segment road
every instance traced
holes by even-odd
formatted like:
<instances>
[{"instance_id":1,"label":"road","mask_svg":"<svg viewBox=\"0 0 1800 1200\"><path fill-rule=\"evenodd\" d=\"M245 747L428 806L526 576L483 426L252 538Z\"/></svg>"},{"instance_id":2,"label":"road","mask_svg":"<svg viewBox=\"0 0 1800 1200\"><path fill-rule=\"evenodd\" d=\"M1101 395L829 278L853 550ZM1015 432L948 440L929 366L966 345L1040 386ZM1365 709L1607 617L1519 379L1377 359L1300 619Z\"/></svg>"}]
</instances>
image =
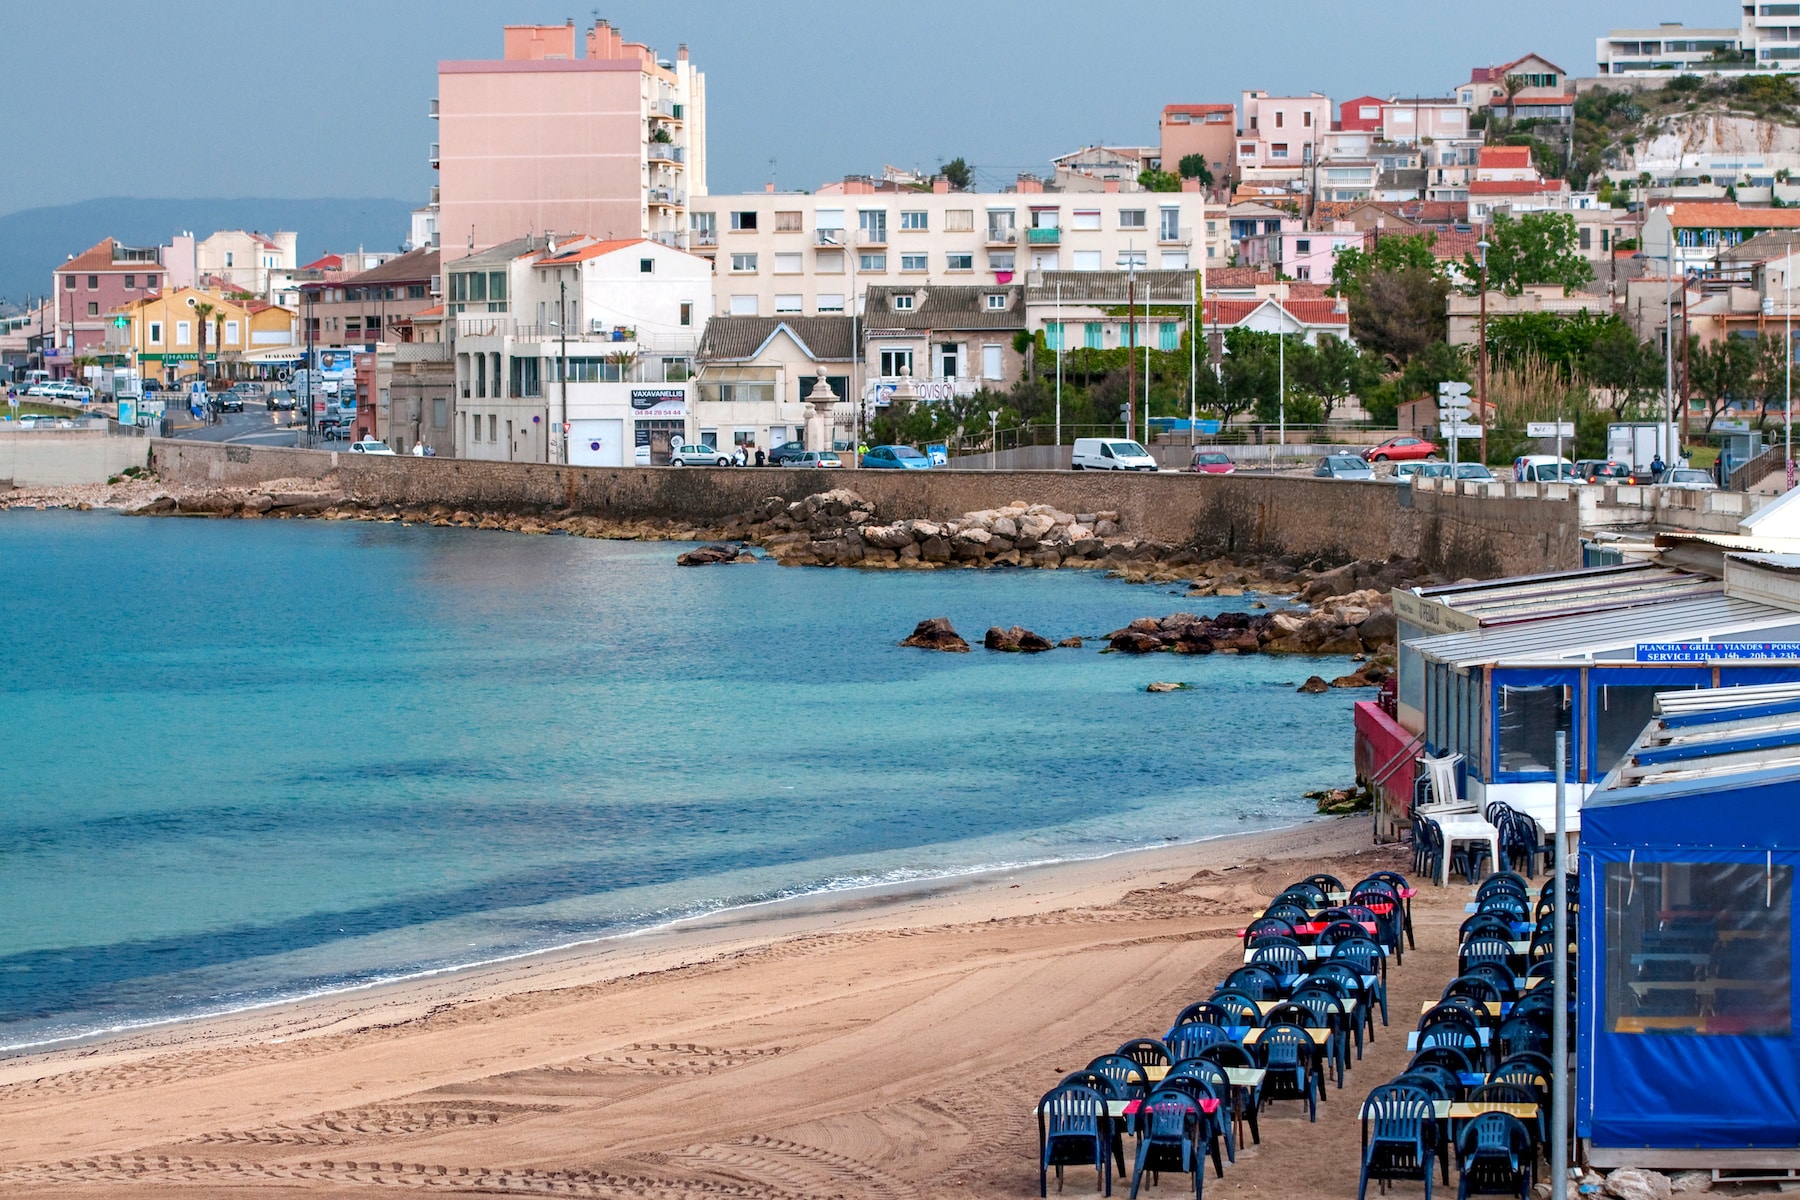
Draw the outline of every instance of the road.
<instances>
[{"instance_id":1,"label":"road","mask_svg":"<svg viewBox=\"0 0 1800 1200\"><path fill-rule=\"evenodd\" d=\"M259 406L254 406L241 413L226 413L219 424L177 431L174 437L189 440L272 446L296 446L304 436L304 428L289 428L287 423L296 415L290 412L269 412Z\"/></svg>"}]
</instances>

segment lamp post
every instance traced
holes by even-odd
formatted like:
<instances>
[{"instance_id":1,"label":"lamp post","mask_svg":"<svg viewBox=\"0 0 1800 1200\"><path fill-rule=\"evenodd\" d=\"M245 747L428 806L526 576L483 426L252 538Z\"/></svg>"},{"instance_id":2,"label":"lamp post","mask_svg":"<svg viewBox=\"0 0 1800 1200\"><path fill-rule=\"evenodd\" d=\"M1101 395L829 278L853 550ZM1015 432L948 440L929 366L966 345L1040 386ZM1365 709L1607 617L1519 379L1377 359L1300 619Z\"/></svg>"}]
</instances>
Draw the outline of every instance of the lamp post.
<instances>
[{"instance_id":1,"label":"lamp post","mask_svg":"<svg viewBox=\"0 0 1800 1200\"><path fill-rule=\"evenodd\" d=\"M1794 260L1792 246L1784 268L1784 359L1785 373L1784 396L1784 464L1786 488L1791 491L1795 484L1795 467L1792 450L1792 424L1791 415L1792 393L1792 371L1794 352L1792 321L1791 277ZM1684 349L1685 345L1685 323L1684 319Z\"/></svg>"},{"instance_id":2,"label":"lamp post","mask_svg":"<svg viewBox=\"0 0 1800 1200\"><path fill-rule=\"evenodd\" d=\"M1136 391L1135 364L1135 261L1134 244L1128 243L1127 261L1128 271L1128 293L1125 347L1127 351L1126 436L1130 437L1134 431L1134 423L1131 418L1131 408L1134 403Z\"/></svg>"},{"instance_id":3,"label":"lamp post","mask_svg":"<svg viewBox=\"0 0 1800 1200\"><path fill-rule=\"evenodd\" d=\"M997 459L997 420L1000 410L989 410L990 422L990 470L996 469Z\"/></svg>"},{"instance_id":4,"label":"lamp post","mask_svg":"<svg viewBox=\"0 0 1800 1200\"><path fill-rule=\"evenodd\" d=\"M1481 421L1481 454L1484 467L1487 461L1488 387L1487 299L1487 253L1491 246L1485 237L1477 245L1479 256L1479 279L1478 378L1478 415Z\"/></svg>"},{"instance_id":5,"label":"lamp post","mask_svg":"<svg viewBox=\"0 0 1800 1200\"><path fill-rule=\"evenodd\" d=\"M1665 293L1665 417L1662 437L1666 468L1672 469L1676 466L1677 448L1674 443L1673 417L1674 409L1674 390L1673 295L1674 289L1673 266L1674 231L1672 225L1665 245L1666 255L1667 283Z\"/></svg>"},{"instance_id":6,"label":"lamp post","mask_svg":"<svg viewBox=\"0 0 1800 1200\"><path fill-rule=\"evenodd\" d=\"M1057 340L1056 345L1055 435L1055 444L1060 448L1061 440L1062 391L1063 375L1063 356L1066 349L1066 329L1061 318L1060 303L1060 274L1055 283Z\"/></svg>"},{"instance_id":7,"label":"lamp post","mask_svg":"<svg viewBox=\"0 0 1800 1200\"><path fill-rule=\"evenodd\" d=\"M1277 285L1278 291L1278 442L1281 447L1285 447L1285 343L1286 339L1285 320L1287 312L1285 307L1286 293L1286 283L1282 282Z\"/></svg>"},{"instance_id":8,"label":"lamp post","mask_svg":"<svg viewBox=\"0 0 1800 1200\"><path fill-rule=\"evenodd\" d=\"M559 280L559 332L560 338L559 361L559 373L561 414L554 431L558 437L560 449L559 461L567 463L567 428L568 422L567 337L568 315L565 280Z\"/></svg>"}]
</instances>

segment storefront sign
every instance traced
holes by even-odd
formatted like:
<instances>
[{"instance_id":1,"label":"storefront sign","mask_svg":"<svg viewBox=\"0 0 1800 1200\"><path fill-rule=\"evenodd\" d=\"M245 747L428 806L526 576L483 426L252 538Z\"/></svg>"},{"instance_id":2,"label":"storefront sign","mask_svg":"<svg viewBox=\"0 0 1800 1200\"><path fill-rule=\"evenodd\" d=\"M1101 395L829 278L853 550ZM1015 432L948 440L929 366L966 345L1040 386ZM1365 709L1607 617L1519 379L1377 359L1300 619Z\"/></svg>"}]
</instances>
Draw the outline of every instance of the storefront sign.
<instances>
[{"instance_id":1,"label":"storefront sign","mask_svg":"<svg viewBox=\"0 0 1800 1200\"><path fill-rule=\"evenodd\" d=\"M686 416L686 389L677 387L673 388L632 388L631 393L631 406L636 414L647 416Z\"/></svg>"},{"instance_id":2,"label":"storefront sign","mask_svg":"<svg viewBox=\"0 0 1800 1200\"><path fill-rule=\"evenodd\" d=\"M1800 659L1800 641L1759 643L1733 642L1641 643L1636 646L1636 661L1642 663L1703 663L1720 660L1781 660Z\"/></svg>"}]
</instances>

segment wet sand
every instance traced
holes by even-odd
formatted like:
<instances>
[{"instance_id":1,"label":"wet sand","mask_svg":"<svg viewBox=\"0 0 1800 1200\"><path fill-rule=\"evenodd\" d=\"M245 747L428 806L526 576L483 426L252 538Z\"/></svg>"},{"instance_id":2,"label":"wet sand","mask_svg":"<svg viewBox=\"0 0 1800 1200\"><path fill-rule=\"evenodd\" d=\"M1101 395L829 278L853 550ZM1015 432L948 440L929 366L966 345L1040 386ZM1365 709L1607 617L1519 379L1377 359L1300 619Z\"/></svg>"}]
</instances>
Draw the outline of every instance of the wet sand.
<instances>
[{"instance_id":1,"label":"wet sand","mask_svg":"<svg viewBox=\"0 0 1800 1200\"><path fill-rule=\"evenodd\" d=\"M0 1061L0 1194L223 1197L263 1188L299 1196L360 1196L397 1189L446 1193L780 1198L1036 1195L1034 1100L1062 1076L1133 1036L1156 1035L1240 961L1236 932L1283 883L1325 869L1350 882L1378 868L1409 869L1404 850L1369 845L1369 821L1365 816L1085 862L774 904L687 922L670 929L472 970L200 1022L164 1026L47 1054ZM1405 1033L1451 975L1465 889L1426 887L1414 904L1419 946L1390 979L1392 1018L1310 1125L1299 1102L1276 1103L1262 1119L1263 1141L1205 1184L1208 1196L1354 1197L1358 1163L1357 1100L1405 1065ZM1071 1171L1067 1194L1093 1194L1092 1172ZM1192 1187L1186 1177L1168 1177L1149 1196Z\"/></svg>"}]
</instances>

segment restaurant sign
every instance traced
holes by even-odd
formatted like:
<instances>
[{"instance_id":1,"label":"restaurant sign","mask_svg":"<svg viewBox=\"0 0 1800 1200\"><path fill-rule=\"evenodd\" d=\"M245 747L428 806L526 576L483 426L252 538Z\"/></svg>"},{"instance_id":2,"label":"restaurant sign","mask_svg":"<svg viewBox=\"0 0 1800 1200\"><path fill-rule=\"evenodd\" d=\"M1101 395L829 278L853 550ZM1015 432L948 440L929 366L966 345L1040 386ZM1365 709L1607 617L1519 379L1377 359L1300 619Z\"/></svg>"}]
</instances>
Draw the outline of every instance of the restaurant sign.
<instances>
[{"instance_id":1,"label":"restaurant sign","mask_svg":"<svg viewBox=\"0 0 1800 1200\"><path fill-rule=\"evenodd\" d=\"M1800 642L1719 642L1637 643L1635 659L1641 663L1702 663L1724 660L1800 660Z\"/></svg>"}]
</instances>

